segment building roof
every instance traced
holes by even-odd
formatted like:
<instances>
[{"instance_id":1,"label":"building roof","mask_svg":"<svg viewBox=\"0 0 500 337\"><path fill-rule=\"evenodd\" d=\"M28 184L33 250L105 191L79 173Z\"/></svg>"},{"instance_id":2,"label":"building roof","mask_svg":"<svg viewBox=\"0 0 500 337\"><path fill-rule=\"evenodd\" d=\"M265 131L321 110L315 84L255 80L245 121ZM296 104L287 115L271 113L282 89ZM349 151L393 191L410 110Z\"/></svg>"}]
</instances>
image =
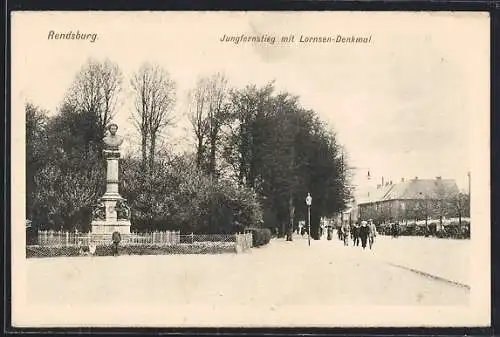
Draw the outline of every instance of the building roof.
<instances>
[{"instance_id":1,"label":"building roof","mask_svg":"<svg viewBox=\"0 0 500 337\"><path fill-rule=\"evenodd\" d=\"M362 195L357 197L357 204L362 204L371 203L382 200L384 197L394 185L386 185L384 186L376 188L377 187L375 187L368 190Z\"/></svg>"},{"instance_id":2,"label":"building roof","mask_svg":"<svg viewBox=\"0 0 500 337\"><path fill-rule=\"evenodd\" d=\"M371 191L370 194L360 198L357 203L362 204L393 200L404 200L427 199L440 199L458 194L459 190L454 179L443 179L439 178L437 179L415 179L395 184L389 184Z\"/></svg>"}]
</instances>

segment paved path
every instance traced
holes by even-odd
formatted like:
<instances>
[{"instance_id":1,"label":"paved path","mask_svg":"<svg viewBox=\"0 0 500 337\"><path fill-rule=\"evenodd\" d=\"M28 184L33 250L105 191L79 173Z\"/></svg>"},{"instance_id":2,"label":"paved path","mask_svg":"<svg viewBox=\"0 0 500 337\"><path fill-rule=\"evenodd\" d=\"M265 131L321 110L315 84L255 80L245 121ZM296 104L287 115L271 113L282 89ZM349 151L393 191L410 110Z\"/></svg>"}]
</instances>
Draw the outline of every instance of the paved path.
<instances>
[{"instance_id":1,"label":"paved path","mask_svg":"<svg viewBox=\"0 0 500 337\"><path fill-rule=\"evenodd\" d=\"M404 237L394 238L386 236L378 236L376 246L373 247L377 258L390 263L426 273L441 278L464 285L470 285L470 240L459 240L418 237Z\"/></svg>"},{"instance_id":2,"label":"paved path","mask_svg":"<svg viewBox=\"0 0 500 337\"><path fill-rule=\"evenodd\" d=\"M297 239L292 242L274 240L267 246L253 249L247 254L94 257L28 259L28 298L35 303L78 305L82 304L129 305L169 304L182 305L272 305L276 306L333 305L462 305L468 303L469 289L421 275L417 273L393 266L391 262L404 262L404 256L410 256L406 262L416 260L410 245L419 245L401 240L396 243L381 238L372 251L351 247L344 247L340 241L312 241L311 247L307 247L307 240Z\"/></svg>"},{"instance_id":3,"label":"paved path","mask_svg":"<svg viewBox=\"0 0 500 337\"><path fill-rule=\"evenodd\" d=\"M395 238L379 235L371 253L374 257L381 261L427 274L465 286L470 285L470 240L441 239L429 237L401 237ZM332 244L337 245L342 244L337 240L333 240ZM353 245L351 240L349 244L352 249Z\"/></svg>"}]
</instances>

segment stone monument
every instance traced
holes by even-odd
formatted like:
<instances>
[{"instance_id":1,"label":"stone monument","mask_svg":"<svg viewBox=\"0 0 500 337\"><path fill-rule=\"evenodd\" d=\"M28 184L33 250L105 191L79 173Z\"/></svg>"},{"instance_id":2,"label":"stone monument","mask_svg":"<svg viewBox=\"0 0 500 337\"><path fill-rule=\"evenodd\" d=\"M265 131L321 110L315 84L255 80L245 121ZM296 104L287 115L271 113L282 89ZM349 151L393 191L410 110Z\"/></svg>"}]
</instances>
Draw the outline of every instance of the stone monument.
<instances>
[{"instance_id":1,"label":"stone monument","mask_svg":"<svg viewBox=\"0 0 500 337\"><path fill-rule=\"evenodd\" d=\"M116 231L122 234L130 234L130 220L131 212L126 199L122 198L119 192L119 161L120 155L119 148L123 142L123 137L116 134L118 128L117 124L111 123L108 128L109 133L103 138L104 148L103 153L107 163L106 186L106 192L98 201L93 209L92 230L92 234L111 234Z\"/></svg>"}]
</instances>

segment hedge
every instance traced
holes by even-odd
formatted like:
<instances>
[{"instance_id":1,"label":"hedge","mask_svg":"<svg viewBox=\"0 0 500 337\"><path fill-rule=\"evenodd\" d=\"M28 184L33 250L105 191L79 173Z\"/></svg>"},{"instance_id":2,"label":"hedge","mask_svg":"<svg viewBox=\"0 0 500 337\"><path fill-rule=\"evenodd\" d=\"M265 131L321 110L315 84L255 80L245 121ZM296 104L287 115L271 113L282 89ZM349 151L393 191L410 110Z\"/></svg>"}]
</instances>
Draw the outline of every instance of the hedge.
<instances>
[{"instance_id":1,"label":"hedge","mask_svg":"<svg viewBox=\"0 0 500 337\"><path fill-rule=\"evenodd\" d=\"M118 246L118 255L156 255L179 254L211 254L234 253L235 249L234 243L222 243L218 242L213 244L201 243L189 244L167 245L145 244ZM26 258L35 258L67 256L81 256L80 248L75 246L61 247L31 246L26 246ZM96 246L95 256L113 256L111 245Z\"/></svg>"},{"instance_id":2,"label":"hedge","mask_svg":"<svg viewBox=\"0 0 500 337\"><path fill-rule=\"evenodd\" d=\"M271 231L267 228L251 228L246 230L250 231L252 234L252 239L253 247L256 247L265 245L269 243L271 238Z\"/></svg>"}]
</instances>

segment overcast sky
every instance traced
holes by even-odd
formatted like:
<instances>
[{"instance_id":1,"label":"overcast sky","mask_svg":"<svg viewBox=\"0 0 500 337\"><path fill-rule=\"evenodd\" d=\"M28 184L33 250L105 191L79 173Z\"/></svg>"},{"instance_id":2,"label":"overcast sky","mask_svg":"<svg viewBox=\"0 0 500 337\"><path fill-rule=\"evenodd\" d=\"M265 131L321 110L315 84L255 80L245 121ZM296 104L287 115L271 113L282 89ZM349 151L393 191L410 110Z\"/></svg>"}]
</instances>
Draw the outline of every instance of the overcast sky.
<instances>
[{"instance_id":1,"label":"overcast sky","mask_svg":"<svg viewBox=\"0 0 500 337\"><path fill-rule=\"evenodd\" d=\"M13 19L13 99L28 100L52 112L56 110L77 72L89 57L100 59L108 58L118 64L124 73L128 86L130 76L144 61L155 62L167 69L177 83L178 104L176 114L180 116L177 128L169 131L169 140L179 149L192 141L184 114L186 91L193 86L198 76L223 71L233 86L239 87L249 84L263 85L275 79L277 88L300 96L304 107L314 109L337 133L348 154L350 165L359 168L356 184L369 169L376 182L383 176L388 180L398 181L402 178L433 178L437 176L456 179L461 189L467 185L466 175L470 168L472 131L476 114L488 114L489 100L489 42L487 17L478 13L436 13L432 14L404 13L160 13L54 13L18 13ZM300 36L318 35L371 36L371 44L280 44L222 43L218 40L224 35L266 35L278 36L295 34L296 42ZM132 108L130 92L126 92L116 118L122 133L132 138L134 130L128 119ZM97 42L82 41L48 40L50 30L61 32L98 33Z\"/></svg>"}]
</instances>

